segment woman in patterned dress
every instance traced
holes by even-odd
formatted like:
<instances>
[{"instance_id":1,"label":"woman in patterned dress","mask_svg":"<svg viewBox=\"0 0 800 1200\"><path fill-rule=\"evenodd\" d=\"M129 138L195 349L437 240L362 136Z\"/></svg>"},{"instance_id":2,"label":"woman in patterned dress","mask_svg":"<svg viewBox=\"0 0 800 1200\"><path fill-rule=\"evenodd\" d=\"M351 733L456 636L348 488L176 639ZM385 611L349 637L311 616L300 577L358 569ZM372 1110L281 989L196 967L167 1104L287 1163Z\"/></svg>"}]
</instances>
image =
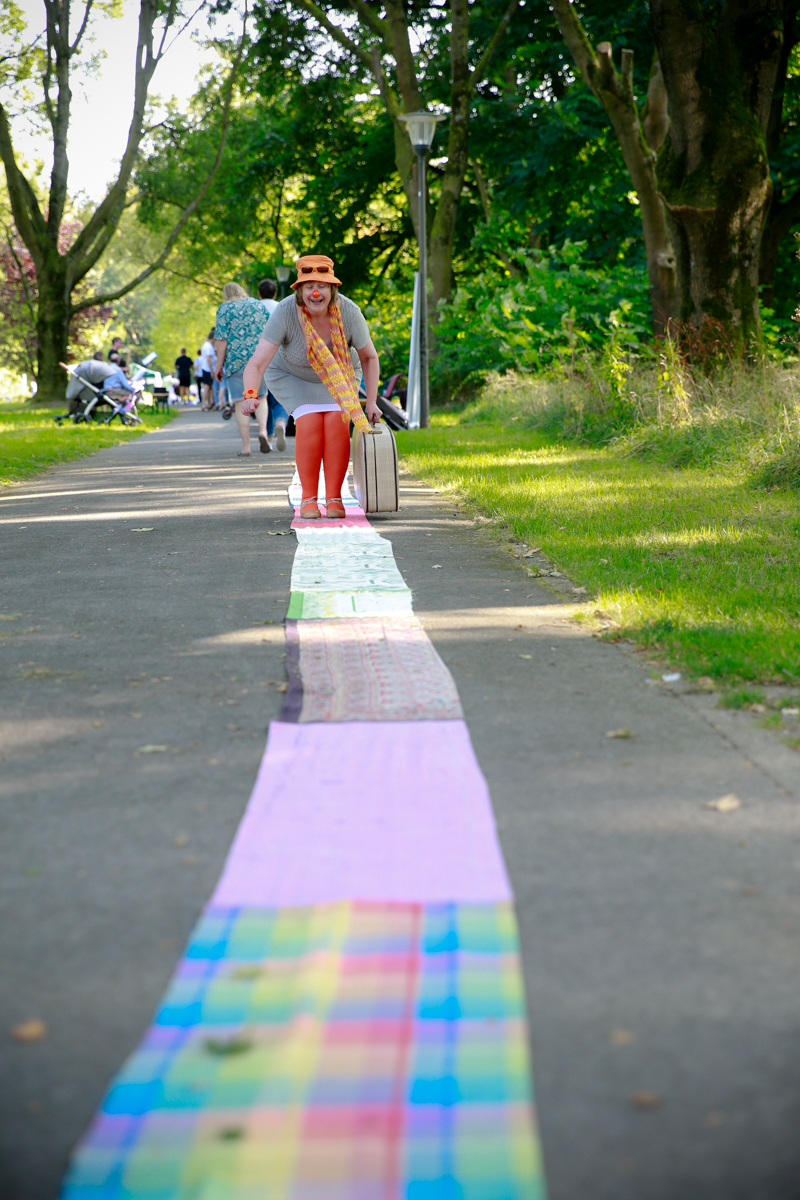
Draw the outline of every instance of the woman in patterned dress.
<instances>
[{"instance_id":1,"label":"woman in patterned dress","mask_svg":"<svg viewBox=\"0 0 800 1200\"><path fill-rule=\"evenodd\" d=\"M217 355L217 377L220 382L224 378L230 402L234 404L236 421L242 442L238 456L250 456L250 415L242 412L244 370L266 328L268 313L261 301L249 297L240 285L234 282L223 285L223 302L217 310L214 342ZM262 453L269 453L271 449L267 434L268 406L264 402L256 412L259 444ZM259 396L267 396L263 381L259 386Z\"/></svg>"}]
</instances>

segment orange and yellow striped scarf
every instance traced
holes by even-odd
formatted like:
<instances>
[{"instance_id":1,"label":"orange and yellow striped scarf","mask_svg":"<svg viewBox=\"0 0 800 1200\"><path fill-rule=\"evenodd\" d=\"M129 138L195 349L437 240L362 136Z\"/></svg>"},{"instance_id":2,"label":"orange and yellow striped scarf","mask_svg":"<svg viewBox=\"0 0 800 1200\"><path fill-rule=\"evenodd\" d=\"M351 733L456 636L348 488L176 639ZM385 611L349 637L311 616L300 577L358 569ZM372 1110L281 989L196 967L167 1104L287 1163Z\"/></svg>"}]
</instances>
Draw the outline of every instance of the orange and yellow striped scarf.
<instances>
[{"instance_id":1,"label":"orange and yellow striped scarf","mask_svg":"<svg viewBox=\"0 0 800 1200\"><path fill-rule=\"evenodd\" d=\"M308 361L340 408L343 421L347 424L352 420L355 428L365 433L370 431L370 426L359 402L357 384L338 304L330 304L328 311L330 319L332 352L313 327L308 313L304 306L298 310L305 336Z\"/></svg>"}]
</instances>

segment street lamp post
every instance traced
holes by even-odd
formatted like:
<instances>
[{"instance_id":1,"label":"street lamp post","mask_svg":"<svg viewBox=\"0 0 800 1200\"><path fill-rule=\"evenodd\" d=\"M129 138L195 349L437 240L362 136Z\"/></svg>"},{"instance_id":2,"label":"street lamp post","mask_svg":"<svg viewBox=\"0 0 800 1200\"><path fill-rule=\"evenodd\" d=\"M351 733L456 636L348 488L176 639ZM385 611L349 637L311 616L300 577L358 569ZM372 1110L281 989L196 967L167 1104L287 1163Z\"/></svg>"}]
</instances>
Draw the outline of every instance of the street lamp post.
<instances>
[{"instance_id":1,"label":"street lamp post","mask_svg":"<svg viewBox=\"0 0 800 1200\"><path fill-rule=\"evenodd\" d=\"M401 114L399 119L406 123L410 139L418 159L418 230L419 254L419 372L420 428L429 428L430 418L428 363L427 295L426 171L426 159L434 138L437 124L447 117L422 111L413 113Z\"/></svg>"},{"instance_id":2,"label":"street lamp post","mask_svg":"<svg viewBox=\"0 0 800 1200\"><path fill-rule=\"evenodd\" d=\"M281 301L286 295L286 285L289 279L290 273L290 267L282 265L276 265L276 274L279 285L280 295Z\"/></svg>"}]
</instances>

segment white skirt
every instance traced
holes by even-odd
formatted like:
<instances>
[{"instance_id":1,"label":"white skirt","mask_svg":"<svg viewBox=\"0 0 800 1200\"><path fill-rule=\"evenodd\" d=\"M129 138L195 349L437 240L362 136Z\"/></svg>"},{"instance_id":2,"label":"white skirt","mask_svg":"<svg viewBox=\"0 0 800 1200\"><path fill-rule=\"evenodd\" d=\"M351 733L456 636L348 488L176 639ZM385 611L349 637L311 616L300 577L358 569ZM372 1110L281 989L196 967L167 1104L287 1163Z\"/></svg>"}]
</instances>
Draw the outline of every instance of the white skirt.
<instances>
[{"instance_id":1,"label":"white skirt","mask_svg":"<svg viewBox=\"0 0 800 1200\"><path fill-rule=\"evenodd\" d=\"M339 406L321 381L313 382L298 377L270 363L264 375L264 383L273 396L282 404L286 411L297 418L309 412L324 411L339 411Z\"/></svg>"},{"instance_id":2,"label":"white skirt","mask_svg":"<svg viewBox=\"0 0 800 1200\"><path fill-rule=\"evenodd\" d=\"M314 413L319 413L336 412L340 411L338 404L317 405L311 404L302 405L294 410L292 415L296 422L302 417Z\"/></svg>"}]
</instances>

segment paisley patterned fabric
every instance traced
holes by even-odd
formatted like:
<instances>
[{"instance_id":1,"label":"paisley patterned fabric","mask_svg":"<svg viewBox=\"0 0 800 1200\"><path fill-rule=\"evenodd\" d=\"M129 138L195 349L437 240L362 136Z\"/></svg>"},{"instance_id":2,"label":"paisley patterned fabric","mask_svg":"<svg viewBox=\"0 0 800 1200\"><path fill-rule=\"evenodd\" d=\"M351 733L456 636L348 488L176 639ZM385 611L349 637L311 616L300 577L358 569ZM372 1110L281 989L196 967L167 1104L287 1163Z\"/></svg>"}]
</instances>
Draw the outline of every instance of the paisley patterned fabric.
<instances>
[{"instance_id":1,"label":"paisley patterned fabric","mask_svg":"<svg viewBox=\"0 0 800 1200\"><path fill-rule=\"evenodd\" d=\"M353 614L351 618L287 620L287 669L290 675L288 700L295 701L294 691L300 693L297 719L302 722L449 720L464 716L453 679L417 619L412 613L404 615L368 616ZM286 710L282 719L293 719ZM297 659L290 652L297 645Z\"/></svg>"}]
</instances>

